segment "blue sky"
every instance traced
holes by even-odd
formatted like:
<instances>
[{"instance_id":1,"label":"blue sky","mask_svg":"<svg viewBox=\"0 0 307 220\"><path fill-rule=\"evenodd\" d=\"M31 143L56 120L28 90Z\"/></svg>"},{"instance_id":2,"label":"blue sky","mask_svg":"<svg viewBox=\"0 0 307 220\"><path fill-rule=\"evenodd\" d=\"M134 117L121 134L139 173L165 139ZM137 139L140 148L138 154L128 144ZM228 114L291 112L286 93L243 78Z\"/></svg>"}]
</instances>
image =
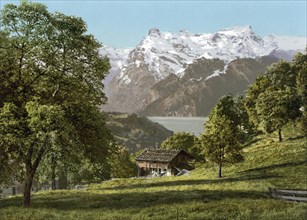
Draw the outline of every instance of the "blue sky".
<instances>
[{"instance_id":1,"label":"blue sky","mask_svg":"<svg viewBox=\"0 0 307 220\"><path fill-rule=\"evenodd\" d=\"M88 24L88 31L94 35L103 44L119 48L136 46L147 34L149 29L156 27L163 31L177 32L181 30L187 30L194 33L207 33L214 32L227 27L246 25L251 25L255 33L261 36L273 34L292 36L307 36L306 32L307 26L306 22L307 18L306 12L307 8L306 0L298 1L267 1L263 0L253 1L245 1L241 0L237 1L200 1L147 1L106 1L98 0L94 1L84 0L45 0L32 2L42 2L47 5L50 11L59 11L67 15L74 15L82 18ZM8 2L18 3L20 1L13 1L1 0L1 7Z\"/></svg>"}]
</instances>

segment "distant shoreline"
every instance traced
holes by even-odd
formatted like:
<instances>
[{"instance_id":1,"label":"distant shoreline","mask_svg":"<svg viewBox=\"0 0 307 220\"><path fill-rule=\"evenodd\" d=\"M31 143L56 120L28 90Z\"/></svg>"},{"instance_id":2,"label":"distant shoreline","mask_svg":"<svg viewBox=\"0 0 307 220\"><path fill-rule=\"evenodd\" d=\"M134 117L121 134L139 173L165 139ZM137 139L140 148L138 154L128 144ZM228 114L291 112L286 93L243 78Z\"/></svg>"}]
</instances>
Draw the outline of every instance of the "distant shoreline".
<instances>
[{"instance_id":1,"label":"distant shoreline","mask_svg":"<svg viewBox=\"0 0 307 220\"><path fill-rule=\"evenodd\" d=\"M162 125L166 128L174 132L188 132L192 133L197 136L199 136L202 132L203 134L203 128L204 122L209 118L205 117L166 117L155 116L147 118L151 120L151 121L156 122Z\"/></svg>"}]
</instances>

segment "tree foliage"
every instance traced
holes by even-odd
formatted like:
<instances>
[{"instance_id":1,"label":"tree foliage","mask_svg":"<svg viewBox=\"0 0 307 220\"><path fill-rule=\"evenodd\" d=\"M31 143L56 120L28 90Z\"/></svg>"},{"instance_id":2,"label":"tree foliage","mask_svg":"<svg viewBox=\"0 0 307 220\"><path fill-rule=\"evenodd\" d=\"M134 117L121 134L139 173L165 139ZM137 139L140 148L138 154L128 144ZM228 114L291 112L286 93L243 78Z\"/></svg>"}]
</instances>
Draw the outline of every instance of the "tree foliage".
<instances>
[{"instance_id":1,"label":"tree foliage","mask_svg":"<svg viewBox=\"0 0 307 220\"><path fill-rule=\"evenodd\" d=\"M208 121L205 124L204 133L201 137L202 142L204 149L205 156L211 161L217 164L219 168L218 176L222 178L222 167L225 162L229 162L231 163L238 162L243 160L242 151L240 141L240 134L239 127L240 121L235 109L235 105L233 99L229 96L225 96L220 99L218 103L213 109L210 113Z\"/></svg>"},{"instance_id":2,"label":"tree foliage","mask_svg":"<svg viewBox=\"0 0 307 220\"><path fill-rule=\"evenodd\" d=\"M235 110L237 114L238 118L238 127L239 131L240 143L242 144L248 140L255 132L255 126L251 122L245 103L245 98L242 96L237 96L233 98Z\"/></svg>"},{"instance_id":3,"label":"tree foliage","mask_svg":"<svg viewBox=\"0 0 307 220\"><path fill-rule=\"evenodd\" d=\"M294 58L293 65L292 64L294 71L298 72L296 81L297 91L302 104L302 106L300 109L303 113L303 115L301 119L301 127L304 134L307 135L307 55L305 54L298 53Z\"/></svg>"},{"instance_id":4,"label":"tree foliage","mask_svg":"<svg viewBox=\"0 0 307 220\"><path fill-rule=\"evenodd\" d=\"M231 95L227 95L227 96L222 97L218 103L217 103L216 107L218 110L217 114L220 116L224 115L225 116L231 121L232 125L238 132L238 136L240 143L244 143L248 137L248 135L252 133L252 126L250 122L249 121L249 117L247 111L245 107L243 98L242 96L232 97Z\"/></svg>"},{"instance_id":5,"label":"tree foliage","mask_svg":"<svg viewBox=\"0 0 307 220\"><path fill-rule=\"evenodd\" d=\"M290 87L283 90L273 90L268 89L258 97L256 108L258 116L261 122L260 124L264 128L266 132L271 133L277 130L279 135L279 141L282 141L282 137L281 133L282 127L290 121L296 118L298 113L298 109L300 108L300 103L298 98L294 91L292 91Z\"/></svg>"},{"instance_id":6,"label":"tree foliage","mask_svg":"<svg viewBox=\"0 0 307 220\"><path fill-rule=\"evenodd\" d=\"M114 178L125 178L132 177L137 175L137 169L135 161L133 161L132 156L125 148L124 146L119 146L116 151L112 154L109 160L110 160L111 170L111 177Z\"/></svg>"},{"instance_id":7,"label":"tree foliage","mask_svg":"<svg viewBox=\"0 0 307 220\"><path fill-rule=\"evenodd\" d=\"M278 131L279 141L282 141L282 127L290 121L296 119L301 116L300 108L304 102L304 93L306 90L306 85L300 82L304 82L304 73L306 66L306 55L298 53L294 58L292 63L284 61L283 60L273 65L263 74L258 77L255 83L250 86L246 93L245 103L248 113L253 124L269 133L276 131Z\"/></svg>"},{"instance_id":8,"label":"tree foliage","mask_svg":"<svg viewBox=\"0 0 307 220\"><path fill-rule=\"evenodd\" d=\"M199 160L203 159L203 156L201 154L201 147L200 147L198 138L194 135L190 133L186 132L178 132L168 138L161 144L160 148L165 149L179 149L184 150L188 153L192 155L194 158Z\"/></svg>"},{"instance_id":9,"label":"tree foliage","mask_svg":"<svg viewBox=\"0 0 307 220\"><path fill-rule=\"evenodd\" d=\"M251 125L255 128L257 128L260 122L259 118L258 117L256 106L256 103L258 98L261 93L265 92L266 88L268 88L270 84L270 81L268 76L266 75L259 75L258 77L257 75L256 81L251 85L250 85L248 89L245 93L244 101L247 112L249 116L249 120Z\"/></svg>"},{"instance_id":10,"label":"tree foliage","mask_svg":"<svg viewBox=\"0 0 307 220\"><path fill-rule=\"evenodd\" d=\"M0 114L0 152L1 172L8 173L11 163L24 169L18 169L25 182L24 207L30 206L30 194L34 176L41 162L48 158L65 161L72 164L80 163L85 158L89 161L98 164L106 160L110 150L112 140L111 135L104 127L104 117L97 107L107 101L102 91L103 87L102 80L110 67L108 59L99 57L99 49L101 45L90 35L86 34L86 24L79 18L64 15L60 13L50 13L43 4L22 1L19 6L7 3L1 12L0 51L0 81L1 85Z\"/></svg>"}]
</instances>

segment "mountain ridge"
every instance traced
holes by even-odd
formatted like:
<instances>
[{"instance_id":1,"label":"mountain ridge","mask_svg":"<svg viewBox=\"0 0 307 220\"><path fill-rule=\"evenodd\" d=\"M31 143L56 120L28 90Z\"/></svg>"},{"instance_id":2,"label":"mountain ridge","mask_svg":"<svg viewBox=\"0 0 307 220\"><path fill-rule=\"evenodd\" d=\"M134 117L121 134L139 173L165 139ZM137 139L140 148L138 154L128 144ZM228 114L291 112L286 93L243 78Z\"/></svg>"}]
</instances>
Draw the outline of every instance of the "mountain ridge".
<instances>
[{"instance_id":1,"label":"mountain ridge","mask_svg":"<svg viewBox=\"0 0 307 220\"><path fill-rule=\"evenodd\" d=\"M302 51L305 49L307 40L306 37L290 36L282 36L271 34L262 38L254 33L250 24L242 27L238 26L231 28L226 28L216 32L217 33L212 33L194 34L190 32L186 31L179 31L179 33L166 32L162 32L157 28L153 28L149 30L148 35L144 37L142 41L134 48L119 48L105 47L101 49L101 55L108 55L111 61L117 60L126 61L131 60L131 55L128 60L129 53L134 53L135 50L150 50L153 45L149 45L153 42L151 38L164 38L168 40L172 38L176 40L179 38L183 38L183 39L187 36L193 38L195 43L195 38L205 38L204 41L211 39L215 42L222 35L228 34L229 36L233 37L240 34L246 36L251 35L251 37L257 41L263 40L264 44L269 44L272 50L268 52L264 52L261 54L257 54L258 58L260 56L268 55L276 50L282 51L284 52L289 51L291 52L299 50ZM193 60L190 60L183 64L190 64L194 60L202 57L209 58L222 58L219 56L208 57L208 52L199 53L201 52L196 50L196 56L193 56ZM126 62L113 62L112 68L121 69ZM249 55L244 57L255 58ZM162 42L158 41L158 45ZM232 59L240 57L236 56ZM141 63L137 62L137 66ZM179 72L183 70L183 67Z\"/></svg>"},{"instance_id":2,"label":"mountain ridge","mask_svg":"<svg viewBox=\"0 0 307 220\"><path fill-rule=\"evenodd\" d=\"M109 103L102 108L106 111L115 111L132 113L137 112L146 114L149 106L155 107L151 104L156 100L153 95L153 87L158 83L166 79L171 75L176 75L179 79L195 81L207 81L207 85L211 82L216 81L215 77L228 78L227 73L228 65L235 60L249 58L257 60L261 57L269 56L277 58L291 59L297 49L303 45L304 39L299 37L293 38L293 42L290 43L295 50L282 50L289 49L283 41L292 39L288 37L278 37L271 35L265 37L261 37L255 34L250 26L243 26L223 29L215 33L203 34L196 34L186 31L180 31L179 33L163 32L156 28L150 29L147 36L134 48L127 49L122 52L116 49L112 55L112 49L107 49L101 52L110 57L112 68L109 75L105 81L106 87L106 93L109 99ZM214 60L219 59L221 64L219 68L213 69L208 72L207 66L201 67L201 63L196 67L199 60ZM189 69L192 64L195 68L199 68L198 78L195 78ZM183 116L189 115L200 116L204 116L195 114L196 110L190 110L195 113L184 113ZM191 103L182 103L180 104L185 104L187 108L191 108ZM157 113L153 113L149 115L162 116ZM168 102L172 102L171 97L168 95ZM254 71L254 79L258 73ZM182 108L178 102L177 108ZM230 92L225 90L224 94ZM165 91L170 90L164 87ZM253 81L246 80L250 83ZM170 115L166 113L162 115Z\"/></svg>"}]
</instances>

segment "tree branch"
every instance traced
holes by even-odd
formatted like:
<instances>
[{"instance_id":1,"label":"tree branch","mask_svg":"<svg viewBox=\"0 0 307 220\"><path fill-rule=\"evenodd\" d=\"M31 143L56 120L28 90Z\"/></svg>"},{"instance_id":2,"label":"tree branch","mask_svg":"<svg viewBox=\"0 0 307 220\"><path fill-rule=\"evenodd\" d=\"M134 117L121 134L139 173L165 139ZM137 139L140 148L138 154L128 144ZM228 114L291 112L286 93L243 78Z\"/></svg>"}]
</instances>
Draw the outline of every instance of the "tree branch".
<instances>
[{"instance_id":1,"label":"tree branch","mask_svg":"<svg viewBox=\"0 0 307 220\"><path fill-rule=\"evenodd\" d=\"M34 162L32 168L33 168L32 170L33 174L34 174L39 164L42 159L42 157L46 150L46 147L48 143L49 138L48 135L45 139L43 144L40 149Z\"/></svg>"}]
</instances>

